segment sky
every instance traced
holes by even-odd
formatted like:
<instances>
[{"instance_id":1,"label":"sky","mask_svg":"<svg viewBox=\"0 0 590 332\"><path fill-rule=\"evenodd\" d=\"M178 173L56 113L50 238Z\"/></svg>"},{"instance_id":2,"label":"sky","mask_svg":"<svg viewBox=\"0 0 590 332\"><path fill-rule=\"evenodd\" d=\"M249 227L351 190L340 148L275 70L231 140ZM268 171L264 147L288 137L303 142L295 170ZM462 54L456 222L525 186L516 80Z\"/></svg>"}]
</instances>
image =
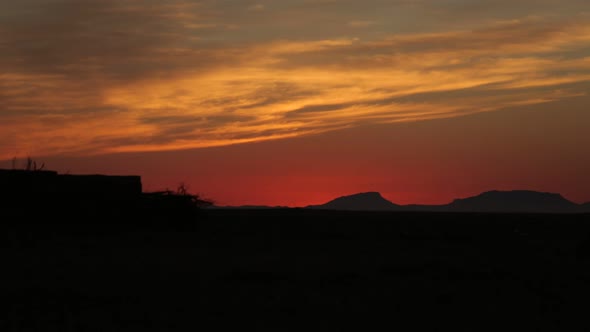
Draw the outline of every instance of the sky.
<instances>
[{"instance_id":1,"label":"sky","mask_svg":"<svg viewBox=\"0 0 590 332\"><path fill-rule=\"evenodd\" d=\"M577 203L590 201L590 2L586 0L284 0L278 1L206 0L23 0L0 2L0 167L12 167L13 157L19 166L29 156L53 170L78 174L141 175L145 191L172 189L184 182L191 191L222 205L269 205L304 206L359 192L378 191L395 203L441 204L489 190L523 189L556 192Z\"/></svg>"}]
</instances>

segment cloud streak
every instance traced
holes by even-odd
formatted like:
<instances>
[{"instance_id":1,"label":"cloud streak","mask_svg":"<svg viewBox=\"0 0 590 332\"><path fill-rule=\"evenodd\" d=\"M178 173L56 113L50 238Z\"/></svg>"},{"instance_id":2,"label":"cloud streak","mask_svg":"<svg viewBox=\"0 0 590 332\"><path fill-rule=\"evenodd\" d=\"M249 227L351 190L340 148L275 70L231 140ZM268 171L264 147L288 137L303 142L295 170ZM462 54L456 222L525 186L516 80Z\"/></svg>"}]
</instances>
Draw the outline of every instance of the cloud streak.
<instances>
[{"instance_id":1,"label":"cloud streak","mask_svg":"<svg viewBox=\"0 0 590 332\"><path fill-rule=\"evenodd\" d=\"M484 20L469 29L450 26L446 30L401 32L378 23L379 17L353 17L354 11L340 13L337 21L345 32L324 38L309 38L304 16L300 22L301 36L285 30L283 39L258 31L256 37L243 37L258 28L250 15L269 15L273 13L302 12L320 6L334 6L334 2L288 1L279 6L268 3L243 4L203 1L118 1L29 0L14 4L2 4L0 21L0 160L19 154L47 155L169 150L227 145L321 133L367 123L384 123L436 119L572 98L586 93L590 84L590 25L586 14L567 16L532 16L507 20ZM436 9L436 1L409 1L397 5ZM283 27L266 16L263 28ZM354 3L345 1L341 8L354 8ZM233 13L239 10L245 14L239 19ZM387 6L387 2L375 1L375 5Z\"/></svg>"}]
</instances>

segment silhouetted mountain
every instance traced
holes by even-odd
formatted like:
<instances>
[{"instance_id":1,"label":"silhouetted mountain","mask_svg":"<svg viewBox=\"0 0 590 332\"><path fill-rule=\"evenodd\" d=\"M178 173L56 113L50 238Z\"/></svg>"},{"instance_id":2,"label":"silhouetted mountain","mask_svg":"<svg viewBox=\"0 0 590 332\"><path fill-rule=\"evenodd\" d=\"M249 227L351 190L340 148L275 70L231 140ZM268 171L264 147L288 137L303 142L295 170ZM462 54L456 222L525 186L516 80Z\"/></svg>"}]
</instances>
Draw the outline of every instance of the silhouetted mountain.
<instances>
[{"instance_id":1,"label":"silhouetted mountain","mask_svg":"<svg viewBox=\"0 0 590 332\"><path fill-rule=\"evenodd\" d=\"M415 204L412 204L408 205L403 205L399 207L404 211L425 212L443 212L448 211L449 205L425 205Z\"/></svg>"},{"instance_id":2,"label":"silhouetted mountain","mask_svg":"<svg viewBox=\"0 0 590 332\"><path fill-rule=\"evenodd\" d=\"M494 190L482 193L476 196L454 200L453 202L443 205L421 205L417 204L407 205L398 205L384 198L377 192L366 192L340 197L323 204L306 206L305 209L337 210L342 211L410 211L433 212L512 212L535 213L590 213L590 202L583 204L576 204L555 193L538 192L528 190L498 191ZM210 209L242 209L246 210L265 209L288 209L288 207L278 206L211 206Z\"/></svg>"},{"instance_id":3,"label":"silhouetted mountain","mask_svg":"<svg viewBox=\"0 0 590 332\"><path fill-rule=\"evenodd\" d=\"M219 206L213 205L205 208L210 209L236 209L249 210L270 209L287 209L290 207L282 206L272 206L256 205L252 205L232 206Z\"/></svg>"},{"instance_id":4,"label":"silhouetted mountain","mask_svg":"<svg viewBox=\"0 0 590 332\"><path fill-rule=\"evenodd\" d=\"M445 208L452 211L487 212L540 212L544 213L575 212L579 210L580 206L566 199L559 194L521 190L513 191L491 191L485 192L477 196L461 199L456 199Z\"/></svg>"},{"instance_id":5,"label":"silhouetted mountain","mask_svg":"<svg viewBox=\"0 0 590 332\"><path fill-rule=\"evenodd\" d=\"M337 198L327 203L320 205L313 205L306 207L309 208L315 209L338 210L375 211L391 210L395 210L399 209L399 206L383 198L379 192L366 192Z\"/></svg>"},{"instance_id":6,"label":"silhouetted mountain","mask_svg":"<svg viewBox=\"0 0 590 332\"><path fill-rule=\"evenodd\" d=\"M579 205L567 200L559 194L522 190L513 191L488 191L476 196L455 200L451 203L444 205L397 205L385 199L377 192L362 193L338 198L322 205L311 205L306 208L333 210L384 211L417 211L440 212L518 212L541 213L569 213L590 212L590 203Z\"/></svg>"}]
</instances>

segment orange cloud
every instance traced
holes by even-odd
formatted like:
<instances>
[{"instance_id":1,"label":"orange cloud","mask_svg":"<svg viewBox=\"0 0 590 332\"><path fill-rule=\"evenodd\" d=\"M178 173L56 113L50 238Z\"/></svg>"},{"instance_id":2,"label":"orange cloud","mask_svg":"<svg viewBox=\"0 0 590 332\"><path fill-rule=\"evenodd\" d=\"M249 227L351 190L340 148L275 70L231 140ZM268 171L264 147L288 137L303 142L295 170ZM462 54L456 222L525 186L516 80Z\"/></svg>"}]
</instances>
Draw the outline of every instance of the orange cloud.
<instances>
[{"instance_id":1,"label":"orange cloud","mask_svg":"<svg viewBox=\"0 0 590 332\"><path fill-rule=\"evenodd\" d=\"M176 1L144 7L130 1L90 1L87 7L63 0L61 10L52 7L30 17L26 15L14 27L0 20L0 68L3 73L0 77L0 142L0 159L7 159L16 154L31 153L42 155L168 150L226 145L301 136L346 128L360 124L416 121L492 111L516 105L530 105L568 98L586 93L590 78L590 64L587 50L590 45L590 24L581 19L526 19L496 22L473 29L426 33L391 34L377 38L347 36L324 39L238 40L223 42L215 37L223 33L230 22L222 22L206 6L190 1Z\"/></svg>"}]
</instances>

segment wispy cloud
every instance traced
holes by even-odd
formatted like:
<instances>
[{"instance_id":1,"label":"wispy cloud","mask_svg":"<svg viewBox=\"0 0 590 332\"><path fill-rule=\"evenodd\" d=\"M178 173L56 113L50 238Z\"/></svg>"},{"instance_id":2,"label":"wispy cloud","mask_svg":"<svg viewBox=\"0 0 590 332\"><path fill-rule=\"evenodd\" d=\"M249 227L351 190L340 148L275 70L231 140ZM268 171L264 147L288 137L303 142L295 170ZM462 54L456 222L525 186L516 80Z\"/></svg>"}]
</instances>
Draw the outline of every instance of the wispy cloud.
<instances>
[{"instance_id":1,"label":"wispy cloud","mask_svg":"<svg viewBox=\"0 0 590 332\"><path fill-rule=\"evenodd\" d=\"M248 10L251 11L261 11L265 9L265 5L260 3L256 3L248 7Z\"/></svg>"},{"instance_id":2,"label":"wispy cloud","mask_svg":"<svg viewBox=\"0 0 590 332\"><path fill-rule=\"evenodd\" d=\"M363 28L372 26L376 24L376 22L371 20L354 20L348 22L348 26L356 28Z\"/></svg>"},{"instance_id":3,"label":"wispy cloud","mask_svg":"<svg viewBox=\"0 0 590 332\"><path fill-rule=\"evenodd\" d=\"M52 2L28 0L20 4L0 4L0 12L10 11L12 15L0 15L0 140L0 159L23 153L46 154L81 154L123 151L165 150L233 144L319 133L367 123L414 121L455 116L570 98L586 93L590 84L590 25L585 14L569 16L527 16L520 19L486 20L470 28L451 27L433 32L399 32L374 23L377 19L355 20L353 11L341 14L339 26L367 32L338 34L328 38L311 38L305 31L299 37L286 30L284 39L257 29L256 38L243 36L259 27L247 17L237 20L208 1L94 1L57 0ZM272 14L335 5L330 1L287 1L280 5L256 8L252 15L260 15L266 29L273 29ZM437 6L431 1L404 1L403 6ZM239 9L228 3L227 12L249 9L243 3ZM307 31L306 20L302 17L301 30ZM354 8L353 2L344 1L342 6ZM376 5L387 6L387 2L374 0Z\"/></svg>"}]
</instances>

